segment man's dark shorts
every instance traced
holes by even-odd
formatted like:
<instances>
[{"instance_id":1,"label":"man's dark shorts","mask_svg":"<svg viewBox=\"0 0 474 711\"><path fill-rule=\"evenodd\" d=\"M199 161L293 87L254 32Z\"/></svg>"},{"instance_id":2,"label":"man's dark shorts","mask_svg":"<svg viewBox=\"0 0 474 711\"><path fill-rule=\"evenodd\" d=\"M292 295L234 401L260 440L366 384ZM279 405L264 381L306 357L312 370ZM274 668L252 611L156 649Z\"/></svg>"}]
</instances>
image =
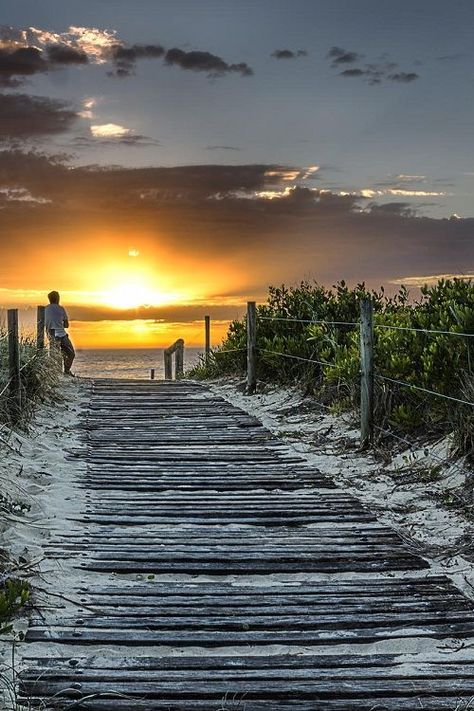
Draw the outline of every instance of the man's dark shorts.
<instances>
[{"instance_id":1,"label":"man's dark shorts","mask_svg":"<svg viewBox=\"0 0 474 711\"><path fill-rule=\"evenodd\" d=\"M65 371L68 372L70 369L73 361L75 357L75 351L71 341L67 335L60 337L56 337L55 340L56 345L60 348L63 358Z\"/></svg>"}]
</instances>

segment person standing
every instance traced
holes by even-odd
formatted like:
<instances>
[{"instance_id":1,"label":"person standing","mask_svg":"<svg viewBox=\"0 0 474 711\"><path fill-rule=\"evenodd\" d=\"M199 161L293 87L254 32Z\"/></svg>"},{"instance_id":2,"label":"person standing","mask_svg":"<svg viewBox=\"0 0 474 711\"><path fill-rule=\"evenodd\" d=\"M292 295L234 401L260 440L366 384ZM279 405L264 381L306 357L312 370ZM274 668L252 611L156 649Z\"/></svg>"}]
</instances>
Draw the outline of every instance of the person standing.
<instances>
[{"instance_id":1,"label":"person standing","mask_svg":"<svg viewBox=\"0 0 474 711\"><path fill-rule=\"evenodd\" d=\"M45 310L45 326L51 343L60 349L62 355L64 366L64 374L72 377L71 367L75 357L75 351L72 343L65 329L69 327L69 322L66 310L59 304L60 296L57 291L52 291L48 294L49 304Z\"/></svg>"}]
</instances>

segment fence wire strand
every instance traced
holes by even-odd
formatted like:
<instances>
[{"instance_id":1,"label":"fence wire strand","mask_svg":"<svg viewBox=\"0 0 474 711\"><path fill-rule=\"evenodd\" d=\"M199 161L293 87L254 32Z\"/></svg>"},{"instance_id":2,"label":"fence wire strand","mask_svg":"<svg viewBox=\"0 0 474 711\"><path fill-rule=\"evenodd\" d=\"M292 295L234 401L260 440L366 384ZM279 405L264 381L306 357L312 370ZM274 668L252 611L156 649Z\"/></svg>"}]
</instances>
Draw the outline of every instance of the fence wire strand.
<instances>
[{"instance_id":1,"label":"fence wire strand","mask_svg":"<svg viewBox=\"0 0 474 711\"><path fill-rule=\"evenodd\" d=\"M211 351L213 356L214 355L221 355L225 354L238 352L242 352L246 351L246 348L237 348L235 349L231 349L219 351Z\"/></svg>"},{"instance_id":2,"label":"fence wire strand","mask_svg":"<svg viewBox=\"0 0 474 711\"><path fill-rule=\"evenodd\" d=\"M468 333L456 332L440 330L426 329L410 327L404 327L391 325L379 324L374 324L374 328L388 329L402 331L411 331L421 333L440 335L445 335L461 337L468 338L474 338L474 333Z\"/></svg>"},{"instance_id":3,"label":"fence wire strand","mask_svg":"<svg viewBox=\"0 0 474 711\"><path fill-rule=\"evenodd\" d=\"M331 321L312 319L303 319L280 317L268 317L258 316L258 321L269 321L290 322L316 324L339 325L357 326L360 324L358 322L338 321Z\"/></svg>"},{"instance_id":4,"label":"fence wire strand","mask_svg":"<svg viewBox=\"0 0 474 711\"><path fill-rule=\"evenodd\" d=\"M383 375L377 372L374 376L382 380L403 386L408 388L413 389L438 397L442 398L462 404L474 407L474 403L469 401L465 400L442 394L442 393L415 385L407 383L403 381L391 378Z\"/></svg>"},{"instance_id":5,"label":"fence wire strand","mask_svg":"<svg viewBox=\"0 0 474 711\"><path fill-rule=\"evenodd\" d=\"M258 348L259 352L264 353L280 356L300 361L328 366L333 366L334 364L329 362L312 359L308 359L303 357L287 354L287 353L271 351L272 350Z\"/></svg>"}]
</instances>

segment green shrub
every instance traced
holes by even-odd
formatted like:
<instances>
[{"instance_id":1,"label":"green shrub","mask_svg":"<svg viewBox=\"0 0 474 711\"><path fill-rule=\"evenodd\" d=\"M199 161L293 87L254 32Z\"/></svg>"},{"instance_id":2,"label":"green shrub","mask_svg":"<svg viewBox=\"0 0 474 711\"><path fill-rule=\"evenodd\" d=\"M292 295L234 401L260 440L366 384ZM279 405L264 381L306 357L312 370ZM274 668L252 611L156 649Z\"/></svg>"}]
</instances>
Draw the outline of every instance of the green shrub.
<instances>
[{"instance_id":1,"label":"green shrub","mask_svg":"<svg viewBox=\"0 0 474 711\"><path fill-rule=\"evenodd\" d=\"M358 408L360 395L359 311L361 298L372 298L375 328L374 354L376 378L375 401L375 421L400 433L427 431L435 433L453 432L457 451L473 452L473 409L408 387L383 380L383 376L448 396L473 402L474 338L455 334L474 334L474 282L458 279L442 280L433 286L423 286L419 300L410 303L408 290L402 286L394 296L387 296L382 289L369 291L363 283L350 290L343 280L331 289L305 282L293 287L270 287L267 303L257 307L257 378L267 382L299 384L338 411L343 407ZM231 322L226 339L207 366L203 363L189 374L201 378L223 376L245 371L246 324L244 320ZM239 353L219 354L235 349L241 349ZM448 332L441 334L426 333L431 330Z\"/></svg>"},{"instance_id":2,"label":"green shrub","mask_svg":"<svg viewBox=\"0 0 474 711\"><path fill-rule=\"evenodd\" d=\"M28 603L30 591L28 582L17 578L7 578L3 584L0 584L0 634L6 634L12 630L12 625L8 622Z\"/></svg>"}]
</instances>

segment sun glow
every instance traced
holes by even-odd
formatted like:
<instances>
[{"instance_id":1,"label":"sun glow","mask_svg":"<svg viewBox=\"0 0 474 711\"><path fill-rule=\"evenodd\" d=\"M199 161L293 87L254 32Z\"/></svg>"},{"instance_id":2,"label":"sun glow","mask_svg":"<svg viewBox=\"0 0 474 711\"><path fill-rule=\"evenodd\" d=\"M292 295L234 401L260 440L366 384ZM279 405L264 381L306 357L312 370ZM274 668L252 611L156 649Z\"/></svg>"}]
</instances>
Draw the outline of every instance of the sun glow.
<instances>
[{"instance_id":1,"label":"sun glow","mask_svg":"<svg viewBox=\"0 0 474 711\"><path fill-rule=\"evenodd\" d=\"M173 292L162 292L157 290L138 281L125 281L120 284L109 289L102 294L101 302L105 305L117 309L131 309L146 306L159 306L181 301L180 294Z\"/></svg>"}]
</instances>

